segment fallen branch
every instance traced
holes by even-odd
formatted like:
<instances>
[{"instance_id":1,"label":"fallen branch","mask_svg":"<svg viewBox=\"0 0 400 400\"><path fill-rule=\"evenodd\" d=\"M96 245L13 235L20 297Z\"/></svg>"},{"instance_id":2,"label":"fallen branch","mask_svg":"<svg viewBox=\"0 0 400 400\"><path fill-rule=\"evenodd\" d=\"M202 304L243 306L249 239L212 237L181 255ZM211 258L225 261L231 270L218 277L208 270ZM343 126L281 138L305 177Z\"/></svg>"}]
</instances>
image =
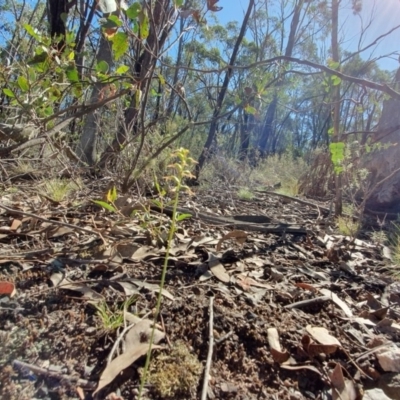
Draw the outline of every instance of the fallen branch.
<instances>
[{"instance_id":1,"label":"fallen branch","mask_svg":"<svg viewBox=\"0 0 400 400\"><path fill-rule=\"evenodd\" d=\"M89 389L94 389L98 383L76 377L59 373L48 369L38 367L18 360L14 360L12 364L14 368L20 371L29 370L36 374L54 378L72 383L84 388Z\"/></svg>"},{"instance_id":2,"label":"fallen branch","mask_svg":"<svg viewBox=\"0 0 400 400\"><path fill-rule=\"evenodd\" d=\"M201 400L206 400L207 398L208 387L209 379L209 375L211 366L213 350L214 341L213 324L213 305L214 297L212 296L210 297L209 314L209 347L204 374L204 378L202 391Z\"/></svg>"},{"instance_id":3,"label":"fallen branch","mask_svg":"<svg viewBox=\"0 0 400 400\"><path fill-rule=\"evenodd\" d=\"M290 304L285 306L284 308L289 309L295 308L299 308L310 305L315 304L329 300L331 298L328 296L320 296L322 297L318 297L311 299L305 300Z\"/></svg>"},{"instance_id":4,"label":"fallen branch","mask_svg":"<svg viewBox=\"0 0 400 400\"><path fill-rule=\"evenodd\" d=\"M91 234L95 234L99 236L103 239L101 234L98 232L84 228L71 224L53 220L50 220L43 217L38 216L38 215L10 208L1 204L0 203L0 207L10 213L12 213L29 217L34 218L38 220L52 224L71 228L72 229L80 230L80 231Z\"/></svg>"}]
</instances>

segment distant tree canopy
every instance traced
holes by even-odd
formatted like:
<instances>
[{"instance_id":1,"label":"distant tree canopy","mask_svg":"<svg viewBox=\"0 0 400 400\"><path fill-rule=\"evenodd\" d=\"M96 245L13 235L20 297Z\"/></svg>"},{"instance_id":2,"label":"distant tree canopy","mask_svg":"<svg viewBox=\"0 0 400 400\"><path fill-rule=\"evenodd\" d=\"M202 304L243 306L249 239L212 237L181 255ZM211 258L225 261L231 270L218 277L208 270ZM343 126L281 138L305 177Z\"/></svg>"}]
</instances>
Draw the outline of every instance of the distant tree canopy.
<instances>
[{"instance_id":1,"label":"distant tree canopy","mask_svg":"<svg viewBox=\"0 0 400 400\"><path fill-rule=\"evenodd\" d=\"M41 1L0 2L1 24L0 108L1 139L5 144L1 155L17 154L21 146L36 145L55 137L62 137L74 162L101 168L117 160L120 153L129 149L135 154L124 184L127 188L133 181L127 176L138 169L137 160L146 143L158 144L149 158L171 144L186 146L199 160L197 176L210 151L220 151L245 160L253 150L265 155L289 151L298 156L318 147L329 148L332 143L358 139L365 144L373 139L382 111L384 98L400 98L393 83L395 71L382 71L377 60L367 56L372 45L359 46L352 52L346 50L339 28L344 9L359 15L364 4L361 0L340 1L336 0L249 0L239 21L222 24L219 20L225 13L218 0L161 0L133 2L74 0L48 0L45 7ZM389 40L398 27L388 28L377 36L376 42ZM20 128L28 124L33 127L30 133L22 134ZM361 37L352 39L354 43L362 43Z\"/></svg>"}]
</instances>

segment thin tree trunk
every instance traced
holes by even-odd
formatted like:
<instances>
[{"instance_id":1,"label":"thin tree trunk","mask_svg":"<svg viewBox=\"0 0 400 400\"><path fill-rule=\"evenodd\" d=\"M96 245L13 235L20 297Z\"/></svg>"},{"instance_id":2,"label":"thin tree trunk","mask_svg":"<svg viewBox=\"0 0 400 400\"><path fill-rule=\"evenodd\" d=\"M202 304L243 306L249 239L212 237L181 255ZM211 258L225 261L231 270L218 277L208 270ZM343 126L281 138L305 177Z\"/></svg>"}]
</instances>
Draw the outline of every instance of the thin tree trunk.
<instances>
[{"instance_id":1,"label":"thin tree trunk","mask_svg":"<svg viewBox=\"0 0 400 400\"><path fill-rule=\"evenodd\" d=\"M196 177L196 181L199 178L200 172L205 162L210 147L214 140L216 133L218 121L218 118L221 112L222 105L224 100L233 71L233 68L228 68L226 72L223 84L219 93L213 115L213 118L210 127L208 136L205 144L201 154L199 158L195 173ZM254 6L254 0L249 0L248 8L243 21L239 35L237 39L230 59L229 66L233 67L235 64L238 52L246 31L249 18L251 13Z\"/></svg>"},{"instance_id":2,"label":"thin tree trunk","mask_svg":"<svg viewBox=\"0 0 400 400\"><path fill-rule=\"evenodd\" d=\"M96 148L99 124L101 120L101 116L102 108L93 111L87 115L85 121L79 143L76 150L76 153L80 159L90 165L94 165L96 161ZM110 69L113 67L113 61L111 43L107 40L103 34L102 34L99 45L98 51L96 55L96 61L106 61ZM93 87L90 102L91 104L99 102L101 100L102 90L108 85L97 81Z\"/></svg>"},{"instance_id":3,"label":"thin tree trunk","mask_svg":"<svg viewBox=\"0 0 400 400\"><path fill-rule=\"evenodd\" d=\"M276 85L276 86L273 98L267 109L264 127L262 131L261 135L258 141L258 146L262 152L266 152L270 151L272 147L274 142L276 142L273 137L275 133L274 124L277 106L278 104L278 88L283 85L284 81L282 81ZM289 34L288 40L285 51L285 56L290 57L292 56L296 40L296 36L298 29L300 18L301 11L303 7L305 0L298 0L295 6ZM270 143L270 148L268 148L268 143Z\"/></svg>"},{"instance_id":4,"label":"thin tree trunk","mask_svg":"<svg viewBox=\"0 0 400 400\"><path fill-rule=\"evenodd\" d=\"M341 142L340 124L340 84L333 86L333 142ZM338 16L339 4L340 0L332 0L332 59L334 63L339 63L339 56L338 33ZM341 215L342 211L342 178L340 173L335 173L335 216Z\"/></svg>"}]
</instances>

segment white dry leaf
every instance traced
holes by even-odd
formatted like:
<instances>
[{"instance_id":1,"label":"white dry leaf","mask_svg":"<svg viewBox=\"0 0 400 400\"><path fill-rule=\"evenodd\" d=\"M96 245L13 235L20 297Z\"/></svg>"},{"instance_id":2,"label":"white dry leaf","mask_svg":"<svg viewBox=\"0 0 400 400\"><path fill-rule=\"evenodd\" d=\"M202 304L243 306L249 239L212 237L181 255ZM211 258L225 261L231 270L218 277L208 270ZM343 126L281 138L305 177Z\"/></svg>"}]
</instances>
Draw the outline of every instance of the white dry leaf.
<instances>
[{"instance_id":1,"label":"white dry leaf","mask_svg":"<svg viewBox=\"0 0 400 400\"><path fill-rule=\"evenodd\" d=\"M107 366L101 375L98 386L93 395L97 393L102 389L113 381L123 370L127 368L140 357L146 354L149 348L149 341L151 334L152 326L151 328L152 323L150 320L146 319L142 320L129 330L125 339L125 352L112 360ZM152 349L158 349L163 347L155 344L163 339L165 335L164 333L156 329L153 342ZM146 340L142 341L144 337Z\"/></svg>"},{"instance_id":2,"label":"white dry leaf","mask_svg":"<svg viewBox=\"0 0 400 400\"><path fill-rule=\"evenodd\" d=\"M217 257L211 253L209 253L209 257L207 261L210 270L214 276L222 282L227 283L231 282L230 281L230 277L228 273L226 271L223 265L222 265Z\"/></svg>"},{"instance_id":3,"label":"white dry leaf","mask_svg":"<svg viewBox=\"0 0 400 400\"><path fill-rule=\"evenodd\" d=\"M314 327L310 325L309 324L306 328L307 331L315 341L321 344L329 346L336 346L341 347L341 343L334 336L330 335L327 329L322 327Z\"/></svg>"}]
</instances>

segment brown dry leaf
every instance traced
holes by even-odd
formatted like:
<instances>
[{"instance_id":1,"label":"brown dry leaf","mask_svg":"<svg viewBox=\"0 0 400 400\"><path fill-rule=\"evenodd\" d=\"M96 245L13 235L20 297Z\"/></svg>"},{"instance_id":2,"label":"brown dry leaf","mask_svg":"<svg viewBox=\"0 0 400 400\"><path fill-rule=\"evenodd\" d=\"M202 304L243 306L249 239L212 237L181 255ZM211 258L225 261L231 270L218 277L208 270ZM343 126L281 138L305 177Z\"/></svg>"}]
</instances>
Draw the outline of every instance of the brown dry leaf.
<instances>
[{"instance_id":1,"label":"brown dry leaf","mask_svg":"<svg viewBox=\"0 0 400 400\"><path fill-rule=\"evenodd\" d=\"M71 282L65 279L57 286L61 289L69 290L77 292L82 294L81 298L90 300L99 301L104 300L104 297L87 286L85 284L77 282L78 283Z\"/></svg>"},{"instance_id":2,"label":"brown dry leaf","mask_svg":"<svg viewBox=\"0 0 400 400\"><path fill-rule=\"evenodd\" d=\"M247 233L241 230L233 230L224 236L219 240L216 248L217 252L221 250L222 243L226 240L233 238L241 245L243 245L247 239Z\"/></svg>"},{"instance_id":3,"label":"brown dry leaf","mask_svg":"<svg viewBox=\"0 0 400 400\"><path fill-rule=\"evenodd\" d=\"M17 219L13 219L12 224L11 222L10 230L15 231L21 226L22 222L21 220Z\"/></svg>"},{"instance_id":4,"label":"brown dry leaf","mask_svg":"<svg viewBox=\"0 0 400 400\"><path fill-rule=\"evenodd\" d=\"M305 369L310 370L318 374L318 375L322 375L321 373L315 366L311 365L295 365L281 364L280 367L289 370L293 370L295 371Z\"/></svg>"},{"instance_id":5,"label":"brown dry leaf","mask_svg":"<svg viewBox=\"0 0 400 400\"><path fill-rule=\"evenodd\" d=\"M127 242L129 243L121 243L116 246L116 248L118 252L122 258L131 258L134 254L139 248L141 246L136 245L131 242Z\"/></svg>"},{"instance_id":6,"label":"brown dry leaf","mask_svg":"<svg viewBox=\"0 0 400 400\"><path fill-rule=\"evenodd\" d=\"M149 246L140 246L129 259L133 261L141 261L149 258L160 257L160 255L155 252L154 248L153 248Z\"/></svg>"},{"instance_id":7,"label":"brown dry leaf","mask_svg":"<svg viewBox=\"0 0 400 400\"><path fill-rule=\"evenodd\" d=\"M329 377L331 381L332 387L332 399L335 400L339 399L342 400L355 400L357 396L356 391L354 385L352 381L344 378L342 368L340 364L336 364L335 368Z\"/></svg>"},{"instance_id":8,"label":"brown dry leaf","mask_svg":"<svg viewBox=\"0 0 400 400\"><path fill-rule=\"evenodd\" d=\"M156 284L153 284L146 282L134 279L130 279L125 281L132 283L138 287L138 288L142 288L143 287L147 289L156 293L159 293L160 289L160 286ZM165 289L163 288L161 294L165 297L171 300L174 300L174 296Z\"/></svg>"},{"instance_id":9,"label":"brown dry leaf","mask_svg":"<svg viewBox=\"0 0 400 400\"><path fill-rule=\"evenodd\" d=\"M302 282L298 282L294 285L302 289L307 290L314 292L318 291L317 290L313 285L306 283Z\"/></svg>"},{"instance_id":10,"label":"brown dry leaf","mask_svg":"<svg viewBox=\"0 0 400 400\"><path fill-rule=\"evenodd\" d=\"M123 354L115 358L106 368L101 375L97 389L94 391L93 396L97 393L102 389L113 381L122 371L128 367L139 358L147 353L149 347L149 343L141 343L134 348L127 349ZM155 349L161 348L161 346L153 345L152 348Z\"/></svg>"},{"instance_id":11,"label":"brown dry leaf","mask_svg":"<svg viewBox=\"0 0 400 400\"><path fill-rule=\"evenodd\" d=\"M125 352L114 359L107 366L101 375L98 386L93 395L94 395L110 383L125 369L142 356L146 354L149 348L149 339L151 335L151 321L145 319L136 324L134 327L130 329L126 336L125 343ZM152 349L158 349L163 347L156 345L165 335L164 333L156 329Z\"/></svg>"},{"instance_id":12,"label":"brown dry leaf","mask_svg":"<svg viewBox=\"0 0 400 400\"><path fill-rule=\"evenodd\" d=\"M57 226L49 230L47 236L50 238L55 238L60 237L65 235L70 234L75 232L75 230L69 227L61 226Z\"/></svg>"},{"instance_id":13,"label":"brown dry leaf","mask_svg":"<svg viewBox=\"0 0 400 400\"><path fill-rule=\"evenodd\" d=\"M208 10L215 12L221 11L223 7L216 6L215 4L218 3L219 0L207 0L207 6Z\"/></svg>"},{"instance_id":14,"label":"brown dry leaf","mask_svg":"<svg viewBox=\"0 0 400 400\"><path fill-rule=\"evenodd\" d=\"M268 328L267 332L268 336L268 342L270 347L271 353L275 362L282 363L288 360L290 356L288 352L286 350L284 351L283 352L280 344L278 330L275 328Z\"/></svg>"},{"instance_id":15,"label":"brown dry leaf","mask_svg":"<svg viewBox=\"0 0 400 400\"><path fill-rule=\"evenodd\" d=\"M336 294L332 292L328 289L322 289L318 290L324 295L330 297L333 302L341 308L347 317L353 317L353 314L351 310L346 303L339 298Z\"/></svg>"},{"instance_id":16,"label":"brown dry leaf","mask_svg":"<svg viewBox=\"0 0 400 400\"><path fill-rule=\"evenodd\" d=\"M266 283L259 282L252 278L242 274L241 274L237 276L237 279L239 279L239 281L235 281L245 290L247 290L252 286L269 289L269 290L273 290L272 286ZM246 287L247 289L244 288Z\"/></svg>"},{"instance_id":17,"label":"brown dry leaf","mask_svg":"<svg viewBox=\"0 0 400 400\"><path fill-rule=\"evenodd\" d=\"M7 281L0 281L0 296L3 295L11 297L13 297L16 293L15 285L11 282Z\"/></svg>"},{"instance_id":18,"label":"brown dry leaf","mask_svg":"<svg viewBox=\"0 0 400 400\"><path fill-rule=\"evenodd\" d=\"M80 400L84 400L85 398L85 394L82 388L78 386L76 387L76 391L78 395Z\"/></svg>"},{"instance_id":19,"label":"brown dry leaf","mask_svg":"<svg viewBox=\"0 0 400 400\"><path fill-rule=\"evenodd\" d=\"M314 340L321 344L325 345L341 347L341 343L336 338L329 334L328 330L326 328L320 327L314 327L310 325L309 324L306 328L307 332L312 336Z\"/></svg>"},{"instance_id":20,"label":"brown dry leaf","mask_svg":"<svg viewBox=\"0 0 400 400\"><path fill-rule=\"evenodd\" d=\"M216 278L225 283L229 283L230 281L230 277L228 273L226 271L224 267L220 262L218 258L210 252L211 253L208 253L209 257L207 261L210 270Z\"/></svg>"},{"instance_id":21,"label":"brown dry leaf","mask_svg":"<svg viewBox=\"0 0 400 400\"><path fill-rule=\"evenodd\" d=\"M187 18L192 15L195 11L196 10L190 9L184 9L186 10L181 10L179 11L179 15L183 18Z\"/></svg>"},{"instance_id":22,"label":"brown dry leaf","mask_svg":"<svg viewBox=\"0 0 400 400\"><path fill-rule=\"evenodd\" d=\"M337 349L338 345L322 344L318 344L313 341L312 340L309 335L303 335L301 341L304 351L312 358L317 355L320 354L330 354L334 353Z\"/></svg>"}]
</instances>

